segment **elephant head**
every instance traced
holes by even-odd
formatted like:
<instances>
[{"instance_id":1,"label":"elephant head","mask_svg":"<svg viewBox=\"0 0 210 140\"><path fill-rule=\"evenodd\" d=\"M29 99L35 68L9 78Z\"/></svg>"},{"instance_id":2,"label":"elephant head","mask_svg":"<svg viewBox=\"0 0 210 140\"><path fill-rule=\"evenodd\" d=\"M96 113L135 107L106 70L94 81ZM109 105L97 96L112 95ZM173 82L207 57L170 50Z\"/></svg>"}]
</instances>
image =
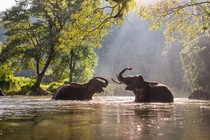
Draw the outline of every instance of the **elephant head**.
<instances>
[{"instance_id":1,"label":"elephant head","mask_svg":"<svg viewBox=\"0 0 210 140\"><path fill-rule=\"evenodd\" d=\"M106 78L98 77L94 77L90 80L89 81L87 85L88 91L89 92L100 93L105 91L102 89L108 86L108 80L104 79Z\"/></svg>"},{"instance_id":2,"label":"elephant head","mask_svg":"<svg viewBox=\"0 0 210 140\"><path fill-rule=\"evenodd\" d=\"M88 82L83 84L75 83L66 84L60 87L55 94L52 99L59 100L91 100L93 95L96 93L100 93L104 91L103 88L105 88L108 84L108 80L104 79L106 78L99 77L95 77L91 79Z\"/></svg>"},{"instance_id":3,"label":"elephant head","mask_svg":"<svg viewBox=\"0 0 210 140\"><path fill-rule=\"evenodd\" d=\"M124 77L123 74L126 70L132 70L132 68L126 68L122 70L119 74L120 75L116 75L116 76L118 80L118 82L112 78L112 82L113 81L116 83L121 84L125 84L126 86L125 90L128 90L133 91L138 88L139 89L143 88L144 86L144 81L143 76L139 74L140 75L136 75Z\"/></svg>"}]
</instances>

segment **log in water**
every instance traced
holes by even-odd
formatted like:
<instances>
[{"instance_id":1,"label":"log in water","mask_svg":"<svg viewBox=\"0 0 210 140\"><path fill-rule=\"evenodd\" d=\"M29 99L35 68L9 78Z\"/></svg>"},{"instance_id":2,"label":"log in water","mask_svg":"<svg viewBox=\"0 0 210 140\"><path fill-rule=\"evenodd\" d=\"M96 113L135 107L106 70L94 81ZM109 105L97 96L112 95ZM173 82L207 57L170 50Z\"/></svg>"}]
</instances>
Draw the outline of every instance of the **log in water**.
<instances>
[{"instance_id":1,"label":"log in water","mask_svg":"<svg viewBox=\"0 0 210 140\"><path fill-rule=\"evenodd\" d=\"M39 139L48 140L61 139L63 140L78 139L92 140L97 139L113 139L126 140L130 139L135 140L168 139L173 140L184 139L209 139L210 133L210 101L189 100L185 98L175 98L174 103L134 103L134 97L117 97L113 96L111 97L107 96L103 97L94 97L92 101L58 101L50 100L50 98L36 97L27 97L22 96L18 97L0 97L0 139L3 140L17 139L28 140L26 139L34 140Z\"/></svg>"}]
</instances>

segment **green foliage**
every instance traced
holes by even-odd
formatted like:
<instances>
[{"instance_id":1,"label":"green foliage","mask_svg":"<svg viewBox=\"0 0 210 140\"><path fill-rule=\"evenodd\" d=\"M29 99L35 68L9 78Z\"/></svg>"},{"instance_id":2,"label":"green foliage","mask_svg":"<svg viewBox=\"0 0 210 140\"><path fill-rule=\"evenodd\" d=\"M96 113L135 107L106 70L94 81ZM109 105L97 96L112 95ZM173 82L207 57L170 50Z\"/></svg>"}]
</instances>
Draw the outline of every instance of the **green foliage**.
<instances>
[{"instance_id":1,"label":"green foliage","mask_svg":"<svg viewBox=\"0 0 210 140\"><path fill-rule=\"evenodd\" d=\"M42 23L38 20L32 21L32 14L29 8L29 1L18 1L17 5L15 6L11 9L4 12L4 17L3 15L2 22L4 27L7 31L6 34L8 37L7 41L8 43L6 47L3 51L1 57L3 58L4 62L10 61L12 66L16 67L16 71L20 71L23 69L31 69L38 68L37 65L43 66L43 55L47 56L46 49L43 40L45 37L46 32L46 28L43 23Z\"/></svg>"},{"instance_id":2,"label":"green foliage","mask_svg":"<svg viewBox=\"0 0 210 140\"><path fill-rule=\"evenodd\" d=\"M52 93L55 93L58 88L62 85L63 85L63 83L53 82L49 84L48 84L46 88L46 90Z\"/></svg>"},{"instance_id":3,"label":"green foliage","mask_svg":"<svg viewBox=\"0 0 210 140\"><path fill-rule=\"evenodd\" d=\"M209 83L210 75L210 71L209 73L210 66L209 62L210 56L210 45L209 37L207 36L199 39L197 43L196 43L191 46L185 47L181 54L182 61L188 82L190 86L192 91L198 89L200 89L208 91L210 90L210 81Z\"/></svg>"},{"instance_id":4,"label":"green foliage","mask_svg":"<svg viewBox=\"0 0 210 140\"><path fill-rule=\"evenodd\" d=\"M67 51L57 56L58 57L54 63L53 62L52 68L54 75L56 75L58 79L62 80L63 79L67 77L69 77L69 82L84 82L90 79L92 76L94 72L95 66L96 68L98 58L94 51L94 49L90 47L86 46L78 46L73 48L69 51Z\"/></svg>"},{"instance_id":5,"label":"green foliage","mask_svg":"<svg viewBox=\"0 0 210 140\"><path fill-rule=\"evenodd\" d=\"M6 62L8 63L0 63L0 79L5 79L6 75L7 76L13 75L14 69L16 67L12 67L11 63L12 64L11 62Z\"/></svg>"},{"instance_id":6,"label":"green foliage","mask_svg":"<svg viewBox=\"0 0 210 140\"><path fill-rule=\"evenodd\" d=\"M185 77L187 80L191 89L191 90L200 89L209 90L210 85L207 79L210 79L209 72L208 72L210 67L208 66L209 52L209 44L202 44L202 41L206 42L209 38L204 40L200 38L204 35L209 34L210 24L210 14L209 16L210 6L209 8L210 3L209 1L189 0L190 1L180 0L161 0L156 3L151 5L141 6L139 15L142 17L147 19L150 23L151 29L162 29L165 35L168 46L172 46L179 43L183 44L184 48L181 53L182 65L183 63L185 73Z\"/></svg>"},{"instance_id":7,"label":"green foliage","mask_svg":"<svg viewBox=\"0 0 210 140\"><path fill-rule=\"evenodd\" d=\"M114 15L118 18L124 18L129 10L132 9L136 9L136 1L134 0L109 0L111 5L114 5L114 7L112 11L112 12L116 14ZM119 10L116 10L117 9Z\"/></svg>"},{"instance_id":8,"label":"green foliage","mask_svg":"<svg viewBox=\"0 0 210 140\"><path fill-rule=\"evenodd\" d=\"M185 42L185 43L189 43L199 36L205 32L208 32L210 26L209 21L210 21L209 10L209 6L210 2L207 1L201 2L197 0L189 0L188 2L183 0L161 0L156 3L152 5L148 5L140 7L140 11L139 15L144 18L145 18L149 21L151 25L151 29L158 29L162 27L163 30L168 41L175 41L175 39L181 40Z\"/></svg>"},{"instance_id":9,"label":"green foliage","mask_svg":"<svg viewBox=\"0 0 210 140\"><path fill-rule=\"evenodd\" d=\"M8 44L1 54L2 62L11 61L12 66L16 67L15 71L19 71L23 69L36 69L37 75L37 80L36 84L39 87L43 77L51 63L55 58L56 54L64 51L68 51L72 47L80 45L87 45L87 43L89 47L99 47L102 39L104 35L108 33L107 29L114 24L114 20L113 13L109 13L105 11L106 7L103 7L102 1L98 0L84 0L75 0L71 1L67 0L35 0L19 0L12 8L4 12L4 15L2 19L3 27L7 30L6 34L9 38L7 40ZM113 12L118 11L125 7L120 4L118 9L113 9Z\"/></svg>"},{"instance_id":10,"label":"green foliage","mask_svg":"<svg viewBox=\"0 0 210 140\"><path fill-rule=\"evenodd\" d=\"M49 68L53 62L59 63L60 60L56 60L60 54L64 53L67 54L73 50L75 46L86 46L91 47L80 52L76 51L80 55L75 62L76 62L74 74L74 80L78 80L80 81L88 79L93 72L95 65L96 67L97 57L93 52L93 48L96 47L100 48L102 39L105 35L109 33L109 29L112 25L123 22L122 18L125 17L129 9L135 7L135 0L108 1L100 0L24 0L17 0L15 5L10 9L5 11L1 23L6 31L8 45L3 49L0 57L1 59L1 66L12 67L12 69L8 69L12 74L26 69L35 69L36 73L36 79L35 86L39 89L43 78ZM62 72L67 70L62 69ZM55 71L59 73L57 69Z\"/></svg>"},{"instance_id":11,"label":"green foliage","mask_svg":"<svg viewBox=\"0 0 210 140\"><path fill-rule=\"evenodd\" d=\"M3 80L1 77L0 82L0 84L2 88L3 90L4 88L4 93L6 93L8 95L21 94L23 95L30 94L29 92L33 90L31 90L35 82L36 81L30 78L19 77L7 76L6 76Z\"/></svg>"}]
</instances>

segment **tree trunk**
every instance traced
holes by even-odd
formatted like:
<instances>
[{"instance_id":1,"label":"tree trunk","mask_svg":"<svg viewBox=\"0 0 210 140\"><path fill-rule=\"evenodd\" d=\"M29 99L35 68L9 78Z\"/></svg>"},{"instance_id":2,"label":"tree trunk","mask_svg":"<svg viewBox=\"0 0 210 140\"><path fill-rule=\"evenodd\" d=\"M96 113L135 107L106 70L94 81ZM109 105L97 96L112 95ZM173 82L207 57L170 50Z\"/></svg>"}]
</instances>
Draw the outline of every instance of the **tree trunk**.
<instances>
[{"instance_id":1,"label":"tree trunk","mask_svg":"<svg viewBox=\"0 0 210 140\"><path fill-rule=\"evenodd\" d=\"M55 32L53 30L53 22L47 12L46 10L45 12L47 18L49 29L49 46L50 48L48 57L43 69L42 70L39 74L38 76L37 74L37 79L35 87L35 89L37 93L42 95L46 93L40 88L40 86L41 82L47 70L53 59L55 55L55 43L58 41L57 38L58 40L57 36L59 32L58 31L56 35Z\"/></svg>"},{"instance_id":2,"label":"tree trunk","mask_svg":"<svg viewBox=\"0 0 210 140\"><path fill-rule=\"evenodd\" d=\"M68 61L69 69L69 82L73 82L73 75L75 67L76 63L75 65L74 58L74 52L72 49L70 52L70 57Z\"/></svg>"},{"instance_id":3,"label":"tree trunk","mask_svg":"<svg viewBox=\"0 0 210 140\"><path fill-rule=\"evenodd\" d=\"M73 79L73 71L74 70L70 69L69 80L70 83L74 81L72 81Z\"/></svg>"},{"instance_id":4,"label":"tree trunk","mask_svg":"<svg viewBox=\"0 0 210 140\"><path fill-rule=\"evenodd\" d=\"M51 48L48 58L45 64L43 69L42 70L37 76L36 84L35 85L35 89L38 93L37 94L41 95L45 94L45 92L41 90L40 86L41 84L41 82L46 72L46 71L48 68L53 59L55 54L54 45L52 45Z\"/></svg>"}]
</instances>

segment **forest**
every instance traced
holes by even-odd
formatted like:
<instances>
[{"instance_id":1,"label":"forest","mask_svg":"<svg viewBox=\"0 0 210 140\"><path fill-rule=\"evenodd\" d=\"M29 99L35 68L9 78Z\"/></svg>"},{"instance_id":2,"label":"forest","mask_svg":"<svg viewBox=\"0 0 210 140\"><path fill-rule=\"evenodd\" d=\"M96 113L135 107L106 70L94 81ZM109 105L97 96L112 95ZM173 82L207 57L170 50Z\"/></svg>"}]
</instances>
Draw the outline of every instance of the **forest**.
<instances>
[{"instance_id":1,"label":"forest","mask_svg":"<svg viewBox=\"0 0 210 140\"><path fill-rule=\"evenodd\" d=\"M104 94L113 95L133 95L123 91L121 85L114 84L111 80L118 72L126 67L132 67L134 70L127 74L142 74L147 81L158 81L167 85L174 91L175 97L188 97L193 91L198 90L210 91L210 64L208 61L210 58L210 41L209 37L210 17L210 2L207 0L202 1L192 0L187 1L183 0L151 0L147 3L140 0L37 0L17 0L16 5L0 13L0 87L6 95L42 95L53 94L57 88L65 83L77 82L82 83L87 81L94 76L100 76L109 80L109 85Z\"/></svg>"}]
</instances>

